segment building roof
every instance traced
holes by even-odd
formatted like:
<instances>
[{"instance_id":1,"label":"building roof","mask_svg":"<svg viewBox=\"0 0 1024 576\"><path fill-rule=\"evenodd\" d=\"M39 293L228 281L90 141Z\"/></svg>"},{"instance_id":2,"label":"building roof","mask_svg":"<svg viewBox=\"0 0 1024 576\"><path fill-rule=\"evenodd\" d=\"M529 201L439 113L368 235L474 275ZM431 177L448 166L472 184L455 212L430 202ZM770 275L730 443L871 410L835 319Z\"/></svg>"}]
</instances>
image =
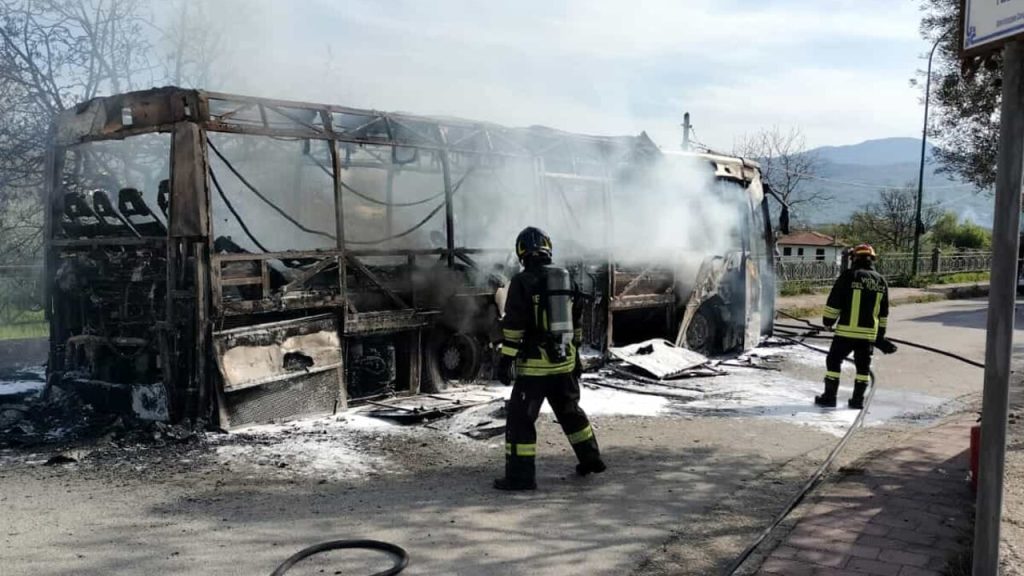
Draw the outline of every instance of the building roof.
<instances>
[{"instance_id":1,"label":"building roof","mask_svg":"<svg viewBox=\"0 0 1024 576\"><path fill-rule=\"evenodd\" d=\"M815 231L796 231L792 233L781 237L776 241L780 245L822 246L833 246L837 244L836 240L832 237Z\"/></svg>"}]
</instances>

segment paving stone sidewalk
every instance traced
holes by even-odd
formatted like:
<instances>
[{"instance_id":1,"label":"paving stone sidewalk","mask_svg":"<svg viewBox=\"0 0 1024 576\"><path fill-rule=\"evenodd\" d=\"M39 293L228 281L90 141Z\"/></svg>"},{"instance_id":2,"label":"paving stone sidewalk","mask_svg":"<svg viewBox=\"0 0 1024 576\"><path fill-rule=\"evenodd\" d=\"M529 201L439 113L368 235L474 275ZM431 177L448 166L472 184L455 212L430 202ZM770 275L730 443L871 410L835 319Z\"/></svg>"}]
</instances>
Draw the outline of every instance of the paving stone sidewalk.
<instances>
[{"instance_id":1,"label":"paving stone sidewalk","mask_svg":"<svg viewBox=\"0 0 1024 576\"><path fill-rule=\"evenodd\" d=\"M887 449L862 462L863 469L849 469L842 480L819 487L818 497L783 541L766 559L757 573L762 575L817 576L821 575L942 576L950 556L964 550L963 538L972 529L971 512L974 497L969 485L969 430L975 419L967 413L911 436L909 445Z\"/></svg>"}]
</instances>

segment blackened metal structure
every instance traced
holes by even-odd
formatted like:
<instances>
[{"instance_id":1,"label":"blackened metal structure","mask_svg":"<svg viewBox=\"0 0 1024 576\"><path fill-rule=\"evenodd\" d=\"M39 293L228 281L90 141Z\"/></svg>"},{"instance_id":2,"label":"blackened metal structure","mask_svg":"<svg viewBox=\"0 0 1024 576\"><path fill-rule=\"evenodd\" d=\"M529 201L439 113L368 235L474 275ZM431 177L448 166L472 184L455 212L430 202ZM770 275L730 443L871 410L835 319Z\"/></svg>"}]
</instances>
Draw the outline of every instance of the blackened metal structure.
<instances>
[{"instance_id":1,"label":"blackened metal structure","mask_svg":"<svg viewBox=\"0 0 1024 576\"><path fill-rule=\"evenodd\" d=\"M769 333L773 289L760 290L769 273L773 238L757 165L739 159L693 153L714 177L740 186L748 222L738 254L704 266L684 293L672 268L617 264L613 247L612 192L624 175L657 162L663 153L646 137L596 137L537 127L514 129L492 124L233 95L170 87L93 99L59 116L47 165L47 311L51 326L49 385L112 392L102 401L177 421L215 418L224 428L341 409L350 398L442 388L448 380L474 380L486 367L501 306L503 252L463 232L483 210L469 205L475 195L491 201L490 228L500 228L503 218L492 191L502 187L527 196L531 222L551 224L554 205L575 221L573 192L601 210L587 224L605 238L578 254L571 269L595 296L585 316L588 345L603 351L615 341L616 315L638 311L664 319L663 331L685 343L687 327L698 324L724 348L755 344L760 334ZM327 177L313 193L303 173L281 185L277 168L266 168L264 146L282 146ZM413 200L396 182L438 178L439 190ZM236 240L216 230L228 220L248 238ZM403 223L400 209L421 206L426 215ZM272 211L274 220L252 217L256 205ZM251 193L244 201L227 193L236 190ZM516 174L511 186L501 180Z\"/></svg>"}]
</instances>

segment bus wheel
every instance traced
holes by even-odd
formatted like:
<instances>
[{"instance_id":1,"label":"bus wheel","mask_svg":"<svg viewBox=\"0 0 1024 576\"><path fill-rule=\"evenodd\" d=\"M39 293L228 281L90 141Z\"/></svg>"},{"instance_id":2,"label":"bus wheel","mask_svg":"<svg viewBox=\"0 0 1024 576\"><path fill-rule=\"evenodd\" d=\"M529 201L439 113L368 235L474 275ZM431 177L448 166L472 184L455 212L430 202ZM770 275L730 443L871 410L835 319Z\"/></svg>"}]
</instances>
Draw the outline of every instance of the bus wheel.
<instances>
[{"instance_id":1,"label":"bus wheel","mask_svg":"<svg viewBox=\"0 0 1024 576\"><path fill-rule=\"evenodd\" d=\"M479 376L481 369L482 348L477 340L469 334L438 328L431 332L428 342L426 361L428 372L422 386L424 392L437 392L447 389L449 384L475 381Z\"/></svg>"},{"instance_id":2,"label":"bus wheel","mask_svg":"<svg viewBox=\"0 0 1024 576\"><path fill-rule=\"evenodd\" d=\"M714 305L704 305L699 308L687 329L686 336L687 348L704 355L710 355L715 352L718 344L720 331L720 317Z\"/></svg>"}]
</instances>

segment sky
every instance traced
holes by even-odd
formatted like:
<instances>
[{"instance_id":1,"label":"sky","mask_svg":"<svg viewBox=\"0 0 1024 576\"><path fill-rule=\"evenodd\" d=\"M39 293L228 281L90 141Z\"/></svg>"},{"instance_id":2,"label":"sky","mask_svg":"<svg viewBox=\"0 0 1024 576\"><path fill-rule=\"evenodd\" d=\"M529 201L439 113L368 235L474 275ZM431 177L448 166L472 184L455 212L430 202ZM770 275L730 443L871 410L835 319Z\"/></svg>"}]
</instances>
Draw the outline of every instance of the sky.
<instances>
[{"instance_id":1,"label":"sky","mask_svg":"<svg viewBox=\"0 0 1024 576\"><path fill-rule=\"evenodd\" d=\"M221 55L211 89L414 113L453 116L519 126L540 124L571 131L598 134L637 134L644 130L664 148L679 146L683 112L691 112L696 141L726 153L745 135L774 126L803 129L809 146L853 144L872 138L920 135L921 92L910 85L929 47L919 34L920 13L918 0L526 0L504 1L456 0L205 0L200 7L219 27Z\"/></svg>"}]
</instances>

